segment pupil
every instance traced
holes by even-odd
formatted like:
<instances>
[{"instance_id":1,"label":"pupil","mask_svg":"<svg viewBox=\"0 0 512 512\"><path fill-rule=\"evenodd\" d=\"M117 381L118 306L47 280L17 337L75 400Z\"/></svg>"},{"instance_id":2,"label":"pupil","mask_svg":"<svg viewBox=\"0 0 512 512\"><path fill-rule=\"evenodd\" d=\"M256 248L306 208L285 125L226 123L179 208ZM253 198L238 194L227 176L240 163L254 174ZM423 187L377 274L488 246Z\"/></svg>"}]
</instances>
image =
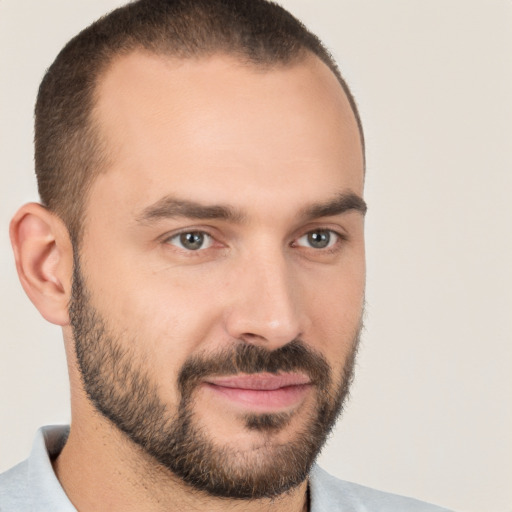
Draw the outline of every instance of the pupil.
<instances>
[{"instance_id":1,"label":"pupil","mask_svg":"<svg viewBox=\"0 0 512 512\"><path fill-rule=\"evenodd\" d=\"M197 232L193 232L189 233L184 233L180 235L180 241L183 247L191 250L195 250L200 249L203 244L204 238L204 234Z\"/></svg>"},{"instance_id":2,"label":"pupil","mask_svg":"<svg viewBox=\"0 0 512 512\"><path fill-rule=\"evenodd\" d=\"M328 246L330 241L330 233L327 231L318 231L308 234L308 240L311 246L315 248L324 248Z\"/></svg>"}]
</instances>

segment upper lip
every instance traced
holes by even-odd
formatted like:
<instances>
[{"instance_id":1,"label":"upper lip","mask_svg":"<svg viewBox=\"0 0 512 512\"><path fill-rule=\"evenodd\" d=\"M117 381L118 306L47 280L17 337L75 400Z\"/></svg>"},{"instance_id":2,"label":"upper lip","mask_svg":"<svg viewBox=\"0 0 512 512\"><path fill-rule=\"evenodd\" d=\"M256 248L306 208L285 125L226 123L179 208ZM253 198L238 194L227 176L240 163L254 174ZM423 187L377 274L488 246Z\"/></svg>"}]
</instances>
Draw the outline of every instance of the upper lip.
<instances>
[{"instance_id":1,"label":"upper lip","mask_svg":"<svg viewBox=\"0 0 512 512\"><path fill-rule=\"evenodd\" d=\"M204 379L206 383L222 387L253 390L275 390L286 387L310 384L310 379L307 375L300 373L272 374L267 373L257 373L253 374L240 374L229 376L214 376Z\"/></svg>"}]
</instances>

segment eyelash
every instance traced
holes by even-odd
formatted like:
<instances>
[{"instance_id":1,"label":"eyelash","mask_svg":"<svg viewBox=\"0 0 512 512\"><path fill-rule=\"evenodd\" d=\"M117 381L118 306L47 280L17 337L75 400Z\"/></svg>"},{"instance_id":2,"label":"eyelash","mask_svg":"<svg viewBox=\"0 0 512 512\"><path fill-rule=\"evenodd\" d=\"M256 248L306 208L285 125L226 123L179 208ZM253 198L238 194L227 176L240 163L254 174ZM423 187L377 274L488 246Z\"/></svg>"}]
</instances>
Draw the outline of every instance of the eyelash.
<instances>
[{"instance_id":1,"label":"eyelash","mask_svg":"<svg viewBox=\"0 0 512 512\"><path fill-rule=\"evenodd\" d=\"M188 231L184 231L173 235L165 240L168 244L173 240L178 240L181 246L180 249L185 249L183 250L195 252L193 249L188 249L185 247L183 247L183 244L180 238L186 235L199 235L202 237L207 239L210 245L205 249L209 248L214 240L214 237L205 231L197 230L192 230ZM202 250L206 250L202 247L197 249L197 251Z\"/></svg>"},{"instance_id":2,"label":"eyelash","mask_svg":"<svg viewBox=\"0 0 512 512\"><path fill-rule=\"evenodd\" d=\"M308 250L314 251L315 254L331 254L337 252L340 248L340 244L348 239L346 235L332 229L319 227L308 231L295 239L290 243L290 247L302 247ZM165 238L163 241L165 244L172 245L183 254L189 257L198 257L213 246L216 241L215 237L207 231L203 229L189 229L174 234ZM301 246L297 244L298 241L314 233L328 233L330 237L334 236L334 243L329 240L329 244L325 247L319 248ZM181 247L172 243L172 240L179 240L184 235L195 235L203 236L209 240L209 245L205 248L201 247L197 249L188 249L180 242Z\"/></svg>"}]
</instances>

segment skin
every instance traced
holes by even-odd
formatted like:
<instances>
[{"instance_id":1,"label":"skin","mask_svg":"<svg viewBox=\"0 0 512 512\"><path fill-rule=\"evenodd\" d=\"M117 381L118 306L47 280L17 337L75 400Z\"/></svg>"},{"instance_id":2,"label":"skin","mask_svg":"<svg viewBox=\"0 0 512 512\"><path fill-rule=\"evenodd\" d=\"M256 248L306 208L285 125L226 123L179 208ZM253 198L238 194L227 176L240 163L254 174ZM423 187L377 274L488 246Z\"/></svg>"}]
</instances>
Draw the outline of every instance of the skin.
<instances>
[{"instance_id":1,"label":"skin","mask_svg":"<svg viewBox=\"0 0 512 512\"><path fill-rule=\"evenodd\" d=\"M215 353L239 340L274 350L297 338L324 356L336 376L341 372L360 322L364 298L364 214L355 208L333 215L303 216L312 205L325 205L343 194L363 195L363 159L357 125L346 97L332 72L313 56L292 65L263 70L222 55L205 59L181 61L137 52L117 59L99 82L95 121L109 149L109 168L94 181L86 206L80 260L92 304L125 343L135 338L146 340L143 345L129 347L136 359L150 369L161 398L173 411L180 400L175 378L184 362L193 355ZM80 511L165 510L170 502L175 510L306 510L306 482L275 500L228 501L193 492L150 458L96 411L84 393L77 366L67 308L70 297L73 259L70 238L60 219L37 204L26 205L19 210L10 227L20 280L31 299L46 319L63 327L71 384L72 427L68 442L53 466L69 498ZM195 395L194 411L200 424L214 442L253 457L265 443L262 432L247 429L240 418L241 406L203 387ZM237 212L236 218L193 218L179 215L147 216L148 211L167 198L190 201L203 206L225 206ZM277 445L294 438L315 402L311 389L284 410L293 414L287 426L272 434L270 442ZM200 231L210 235L204 249L193 251L180 247L178 233ZM331 246L325 249L311 248L306 235L318 229L331 231Z\"/></svg>"}]
</instances>

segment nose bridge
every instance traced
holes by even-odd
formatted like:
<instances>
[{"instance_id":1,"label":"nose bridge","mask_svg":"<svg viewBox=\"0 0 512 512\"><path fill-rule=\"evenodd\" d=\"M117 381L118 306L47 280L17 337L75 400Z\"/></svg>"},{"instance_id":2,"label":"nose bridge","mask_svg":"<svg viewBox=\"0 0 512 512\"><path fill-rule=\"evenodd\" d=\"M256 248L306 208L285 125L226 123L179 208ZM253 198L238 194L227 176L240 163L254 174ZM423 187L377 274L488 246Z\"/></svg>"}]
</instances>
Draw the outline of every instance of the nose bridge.
<instances>
[{"instance_id":1,"label":"nose bridge","mask_svg":"<svg viewBox=\"0 0 512 512\"><path fill-rule=\"evenodd\" d=\"M304 320L300 305L292 264L282 249L275 247L271 249L254 252L244 258L235 287L232 305L227 321L227 328L231 336L241 339L247 342L260 344L271 350L287 343L300 336L304 327Z\"/></svg>"}]
</instances>

